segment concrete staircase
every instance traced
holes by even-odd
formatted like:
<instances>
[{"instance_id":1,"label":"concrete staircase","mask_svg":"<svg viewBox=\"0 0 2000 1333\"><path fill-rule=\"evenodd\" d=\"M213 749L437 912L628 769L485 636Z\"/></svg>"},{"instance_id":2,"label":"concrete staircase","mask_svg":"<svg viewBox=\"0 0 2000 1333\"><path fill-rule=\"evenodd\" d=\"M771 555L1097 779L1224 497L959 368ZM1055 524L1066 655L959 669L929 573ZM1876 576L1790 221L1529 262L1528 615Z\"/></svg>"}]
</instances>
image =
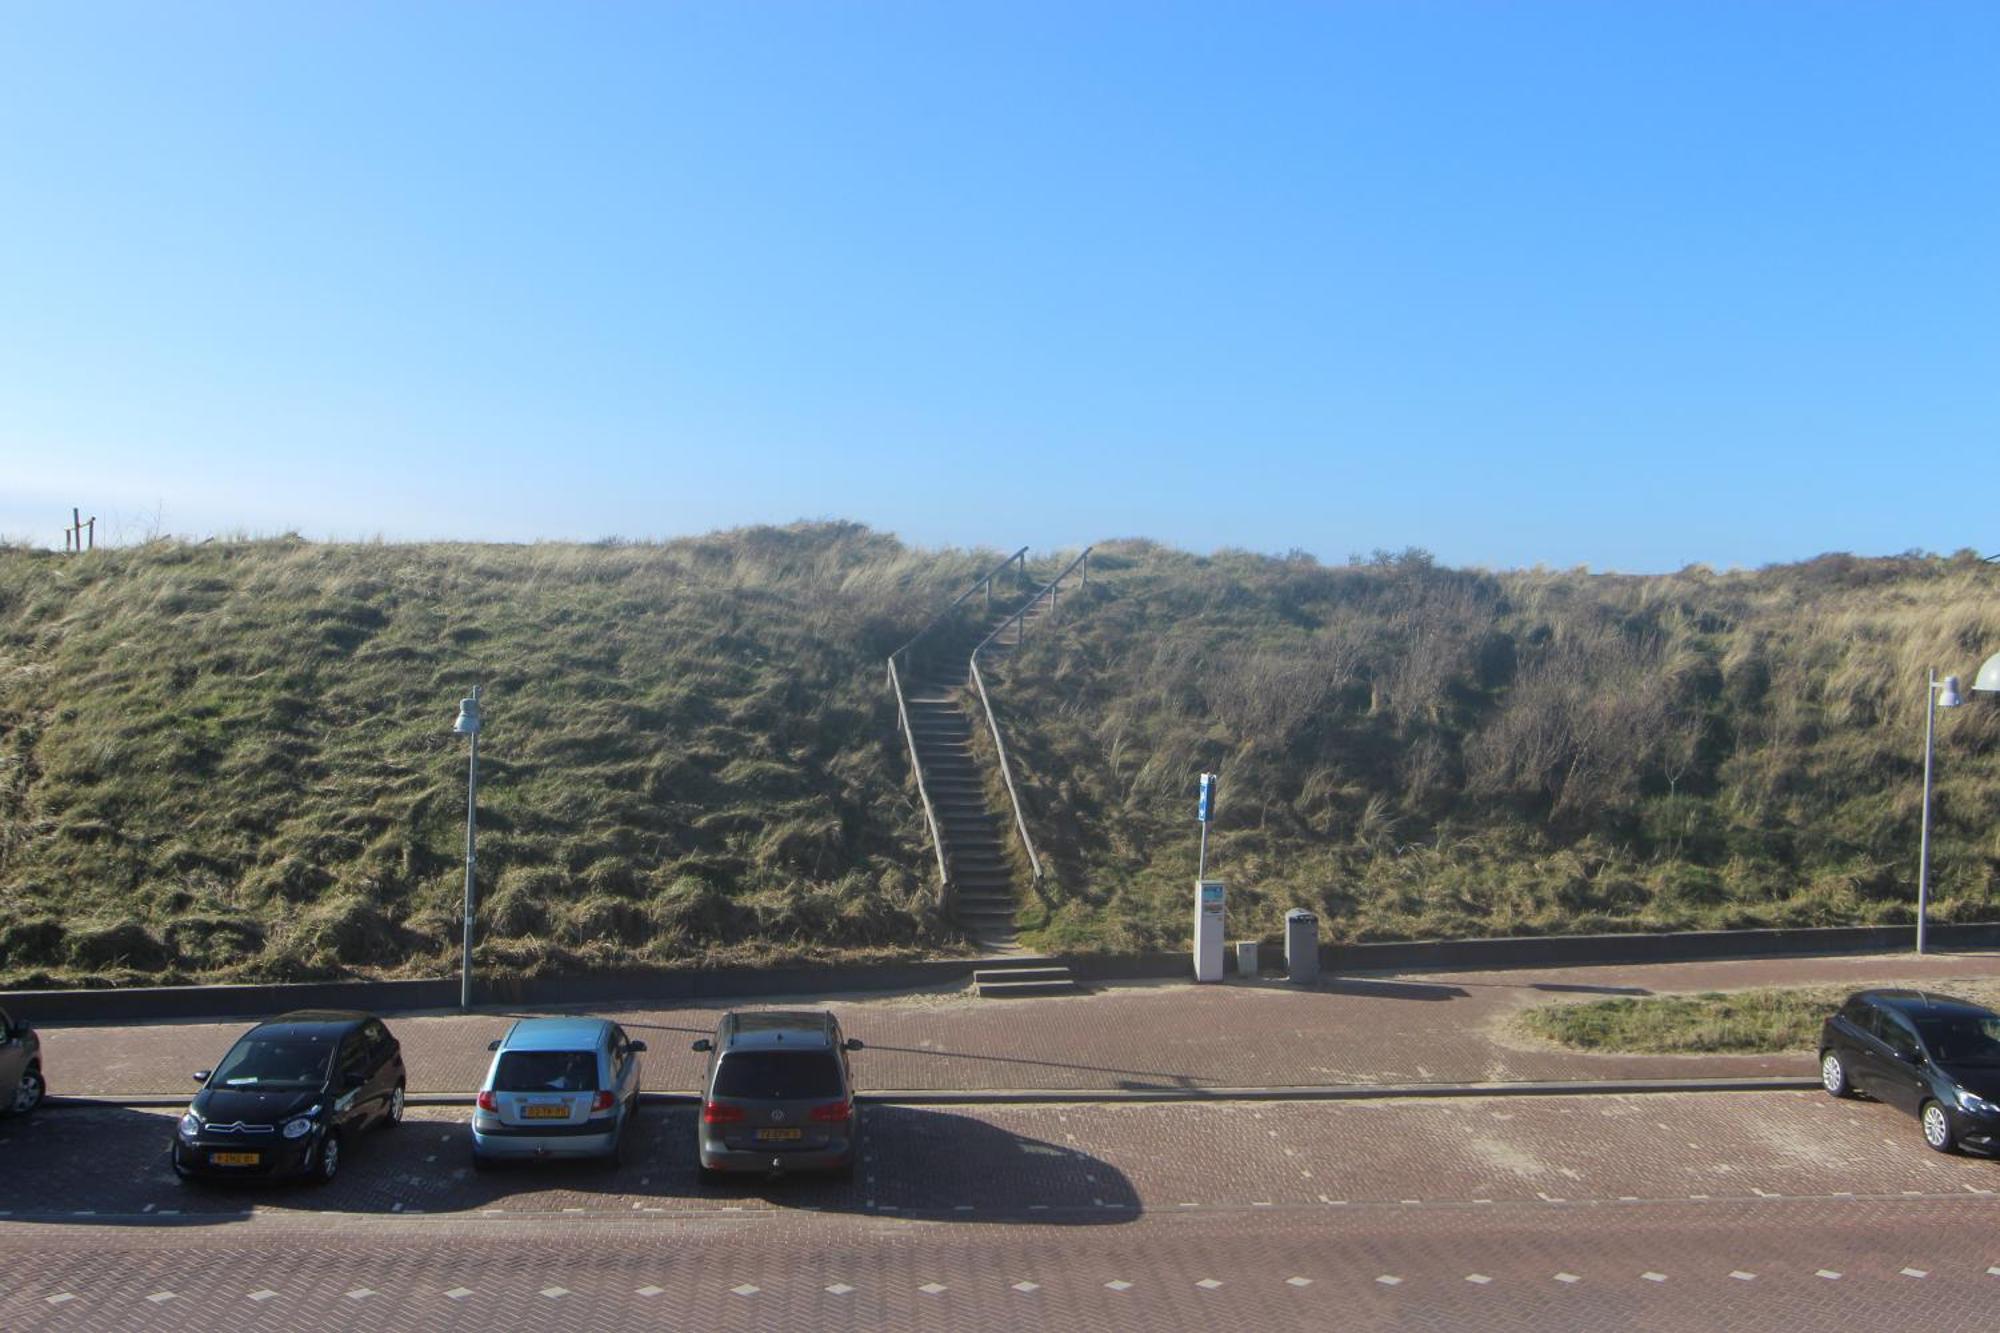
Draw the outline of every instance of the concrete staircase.
<instances>
[{"instance_id":1,"label":"concrete staircase","mask_svg":"<svg viewBox=\"0 0 2000 1333\"><path fill-rule=\"evenodd\" d=\"M1005 612L996 611L927 643L906 684L906 701L912 737L937 818L954 889L954 916L970 938L991 951L1015 949L1014 918L1019 906L1016 875L1005 848L1010 829L988 806L983 775L972 752L972 718L963 705L970 650L1005 618Z\"/></svg>"},{"instance_id":2,"label":"concrete staircase","mask_svg":"<svg viewBox=\"0 0 2000 1333\"><path fill-rule=\"evenodd\" d=\"M976 969L973 979L976 993L983 998L1008 998L1077 993L1079 989L1069 968L1043 959L1023 957Z\"/></svg>"}]
</instances>

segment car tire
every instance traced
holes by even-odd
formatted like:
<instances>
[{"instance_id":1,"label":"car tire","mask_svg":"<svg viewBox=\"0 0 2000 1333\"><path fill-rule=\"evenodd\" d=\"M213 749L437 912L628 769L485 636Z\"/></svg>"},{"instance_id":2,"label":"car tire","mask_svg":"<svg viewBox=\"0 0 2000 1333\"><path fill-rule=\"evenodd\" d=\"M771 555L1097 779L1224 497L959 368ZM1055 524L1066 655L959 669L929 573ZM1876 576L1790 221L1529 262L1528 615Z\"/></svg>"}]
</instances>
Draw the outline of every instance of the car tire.
<instances>
[{"instance_id":1,"label":"car tire","mask_svg":"<svg viewBox=\"0 0 2000 1333\"><path fill-rule=\"evenodd\" d=\"M1822 1088L1832 1097L1845 1099L1854 1096L1854 1091L1843 1061L1835 1051L1829 1049L1821 1054L1820 1067Z\"/></svg>"},{"instance_id":2,"label":"car tire","mask_svg":"<svg viewBox=\"0 0 2000 1333\"><path fill-rule=\"evenodd\" d=\"M383 1127L389 1129L399 1126L403 1121L406 1104L406 1088L404 1083L400 1082L394 1088L385 1108L382 1119Z\"/></svg>"},{"instance_id":3,"label":"car tire","mask_svg":"<svg viewBox=\"0 0 2000 1333\"><path fill-rule=\"evenodd\" d=\"M1956 1151L1956 1137L1951 1125L1949 1115L1939 1102L1931 1100L1925 1102L1920 1110L1920 1122L1926 1143L1937 1152L1949 1154Z\"/></svg>"},{"instance_id":4,"label":"car tire","mask_svg":"<svg viewBox=\"0 0 2000 1333\"><path fill-rule=\"evenodd\" d=\"M24 1071L15 1091L8 1113L16 1116L29 1114L39 1106L46 1092L45 1080L38 1066L31 1066Z\"/></svg>"},{"instance_id":5,"label":"car tire","mask_svg":"<svg viewBox=\"0 0 2000 1333\"><path fill-rule=\"evenodd\" d=\"M337 1132L329 1129L322 1140L310 1171L310 1178L314 1184L322 1186L329 1184L338 1177L343 1151L341 1137Z\"/></svg>"}]
</instances>

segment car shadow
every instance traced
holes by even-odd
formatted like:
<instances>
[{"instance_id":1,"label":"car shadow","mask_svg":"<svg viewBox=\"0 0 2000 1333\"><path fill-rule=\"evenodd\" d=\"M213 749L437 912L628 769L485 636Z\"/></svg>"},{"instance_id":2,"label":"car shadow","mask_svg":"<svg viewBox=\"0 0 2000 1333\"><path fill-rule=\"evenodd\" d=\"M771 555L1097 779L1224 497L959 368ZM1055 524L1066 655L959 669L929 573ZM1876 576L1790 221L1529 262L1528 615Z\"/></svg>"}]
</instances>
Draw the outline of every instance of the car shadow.
<instances>
[{"instance_id":1,"label":"car shadow","mask_svg":"<svg viewBox=\"0 0 2000 1333\"><path fill-rule=\"evenodd\" d=\"M1115 1166L1069 1145L1042 1141L961 1112L876 1103L862 1109L862 1156L851 1178L806 1175L700 1182L694 1153L696 1106L646 1104L629 1131L622 1162L524 1162L475 1171L463 1114L414 1110L402 1125L349 1139L338 1179L323 1186L297 1182L179 1181L168 1153L177 1113L101 1105L48 1107L25 1120L0 1122L0 1152L9 1163L0 1202L6 1221L130 1226L213 1225L277 1216L472 1214L524 1220L553 1215L701 1215L770 1209L961 1221L1107 1226L1133 1220L1143 1211L1135 1188Z\"/></svg>"}]
</instances>

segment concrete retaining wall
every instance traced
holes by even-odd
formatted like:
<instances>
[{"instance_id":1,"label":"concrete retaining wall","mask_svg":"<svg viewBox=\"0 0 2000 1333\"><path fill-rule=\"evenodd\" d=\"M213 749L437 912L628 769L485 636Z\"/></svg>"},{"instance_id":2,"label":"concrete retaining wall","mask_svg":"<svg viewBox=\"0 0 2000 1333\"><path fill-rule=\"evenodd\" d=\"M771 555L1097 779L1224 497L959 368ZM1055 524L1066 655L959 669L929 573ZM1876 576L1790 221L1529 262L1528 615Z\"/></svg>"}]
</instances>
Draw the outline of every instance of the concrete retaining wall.
<instances>
[{"instance_id":1,"label":"concrete retaining wall","mask_svg":"<svg viewBox=\"0 0 2000 1333\"><path fill-rule=\"evenodd\" d=\"M1402 969L1503 969L1513 967L1625 964L1903 951L1913 947L1913 927L1897 926L1568 936L1322 945L1321 966L1326 975ZM670 969L505 981L478 986L475 999L483 1007L676 1003L704 1000L920 989L967 984L979 960L955 959L904 963L776 968ZM460 992L457 978L446 979L0 992L0 1008L37 1024L182 1019L254 1018L302 1008L343 1008L388 1013L456 1008ZM1068 964L1082 982L1189 978L1190 956L1179 951L1129 955L1091 955L1050 960ZM2000 948L2000 923L1932 926L1930 936L1936 950ZM1260 951L1264 969L1282 970L1282 947L1266 943Z\"/></svg>"}]
</instances>

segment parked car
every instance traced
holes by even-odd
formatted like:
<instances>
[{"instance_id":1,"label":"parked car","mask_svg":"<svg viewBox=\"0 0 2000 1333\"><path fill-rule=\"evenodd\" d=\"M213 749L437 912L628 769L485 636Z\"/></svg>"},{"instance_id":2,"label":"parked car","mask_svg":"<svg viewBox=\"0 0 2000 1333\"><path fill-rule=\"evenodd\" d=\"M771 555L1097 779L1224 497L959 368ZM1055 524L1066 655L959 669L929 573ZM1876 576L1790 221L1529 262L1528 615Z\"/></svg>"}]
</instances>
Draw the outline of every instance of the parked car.
<instances>
[{"instance_id":1,"label":"parked car","mask_svg":"<svg viewBox=\"0 0 2000 1333\"><path fill-rule=\"evenodd\" d=\"M21 1115L31 1112L41 1103L46 1091L39 1039L34 1030L24 1021L17 1021L5 1011L0 1011L0 1100L0 1110L8 1114Z\"/></svg>"},{"instance_id":2,"label":"parked car","mask_svg":"<svg viewBox=\"0 0 2000 1333\"><path fill-rule=\"evenodd\" d=\"M323 1183L336 1178L346 1145L373 1122L390 1128L402 1121L407 1080L399 1043L379 1019L359 1012L297 1011L256 1025L235 1043L214 1070L194 1073L202 1088L175 1129L172 1164L181 1177L259 1178L304 1177Z\"/></svg>"},{"instance_id":3,"label":"parked car","mask_svg":"<svg viewBox=\"0 0 2000 1333\"><path fill-rule=\"evenodd\" d=\"M858 1124L848 1052L863 1048L859 1040L844 1038L833 1014L819 1011L757 1011L725 1013L713 1038L694 1041L693 1050L708 1053L697 1145L699 1178L710 1183L725 1173L779 1174L800 1171L826 1171L851 1175L857 1152Z\"/></svg>"},{"instance_id":4,"label":"parked car","mask_svg":"<svg viewBox=\"0 0 2000 1333\"><path fill-rule=\"evenodd\" d=\"M1824 1023L1820 1043L1821 1080L1826 1091L1837 1098L1861 1093L1918 1116L1926 1143L1939 1152L1950 1152L1959 1147L1991 1152L2000 1147L2000 1014L1965 1000L1913 990L1871 990L1854 994Z\"/></svg>"},{"instance_id":5,"label":"parked car","mask_svg":"<svg viewBox=\"0 0 2000 1333\"><path fill-rule=\"evenodd\" d=\"M615 1162L638 1111L644 1041L631 1040L617 1024L597 1018L518 1019L504 1037L490 1044L495 1056L477 1095L471 1126L474 1164L483 1167L500 1158L596 1157Z\"/></svg>"}]
</instances>

